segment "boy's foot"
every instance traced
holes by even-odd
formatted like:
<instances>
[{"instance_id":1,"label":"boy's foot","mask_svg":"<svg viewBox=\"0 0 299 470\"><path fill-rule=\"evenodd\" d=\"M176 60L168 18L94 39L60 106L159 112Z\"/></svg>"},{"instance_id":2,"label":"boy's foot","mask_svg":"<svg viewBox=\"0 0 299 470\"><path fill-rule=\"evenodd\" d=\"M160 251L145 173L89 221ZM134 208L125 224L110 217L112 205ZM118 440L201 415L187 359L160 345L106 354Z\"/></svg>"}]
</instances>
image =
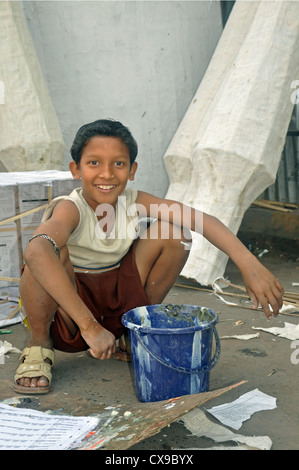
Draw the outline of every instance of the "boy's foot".
<instances>
[{"instance_id":1,"label":"boy's foot","mask_svg":"<svg viewBox=\"0 0 299 470\"><path fill-rule=\"evenodd\" d=\"M13 390L18 393L27 394L41 394L46 393L50 390L51 386L52 375L51 370L54 364L54 351L51 349L45 348L41 346L32 346L24 349L24 350L20 358L21 363L16 372L14 379Z\"/></svg>"}]
</instances>

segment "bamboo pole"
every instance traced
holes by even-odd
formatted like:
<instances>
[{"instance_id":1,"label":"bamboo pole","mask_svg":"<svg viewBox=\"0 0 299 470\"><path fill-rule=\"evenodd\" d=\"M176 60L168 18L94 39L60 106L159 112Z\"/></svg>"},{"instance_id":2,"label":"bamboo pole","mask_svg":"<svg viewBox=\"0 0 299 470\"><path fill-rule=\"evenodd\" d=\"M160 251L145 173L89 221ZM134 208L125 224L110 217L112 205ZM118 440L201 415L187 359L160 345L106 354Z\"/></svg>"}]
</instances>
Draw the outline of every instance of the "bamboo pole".
<instances>
[{"instance_id":1,"label":"bamboo pole","mask_svg":"<svg viewBox=\"0 0 299 470\"><path fill-rule=\"evenodd\" d=\"M46 208L48 205L48 203L33 209L27 211L16 215L6 219L0 221L0 226L11 222L19 219L26 216L42 210Z\"/></svg>"},{"instance_id":2,"label":"bamboo pole","mask_svg":"<svg viewBox=\"0 0 299 470\"><path fill-rule=\"evenodd\" d=\"M292 292L286 292L283 297L283 305L288 306L290 303L293 307L298 308L299 313L299 294ZM215 293L213 290L205 288L176 283L175 282L174 286L184 288L191 289L204 292ZM249 295L240 294L236 293L228 292L221 292L221 295L234 297L244 299L250 300ZM230 287L236 288L242 291L246 291L246 289L242 286L231 283L225 280L220 280L225 284ZM252 310L257 310L253 307L251 307L240 304L234 305L231 304L230 306L244 308ZM279 314L299 317L297 314L282 312Z\"/></svg>"}]
</instances>

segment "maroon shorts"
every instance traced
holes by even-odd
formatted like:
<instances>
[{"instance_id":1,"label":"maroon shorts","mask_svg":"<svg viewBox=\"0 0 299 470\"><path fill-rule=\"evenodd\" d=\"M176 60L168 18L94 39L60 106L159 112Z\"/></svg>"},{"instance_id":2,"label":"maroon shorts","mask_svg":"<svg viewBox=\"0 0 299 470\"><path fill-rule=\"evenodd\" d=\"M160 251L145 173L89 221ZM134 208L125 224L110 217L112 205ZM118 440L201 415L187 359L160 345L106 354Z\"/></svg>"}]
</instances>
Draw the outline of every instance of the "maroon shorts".
<instances>
[{"instance_id":1,"label":"maroon shorts","mask_svg":"<svg viewBox=\"0 0 299 470\"><path fill-rule=\"evenodd\" d=\"M103 273L97 274L75 273L78 294L92 313L97 321L106 329L113 333L117 339L124 333L125 329L121 322L121 318L124 313L133 308L151 303L146 294L141 282L135 259L135 250L133 245L121 261L120 267ZM50 331L54 348L66 352L76 352L85 350L89 348L78 330L75 336L72 335L64 322L60 313L56 312Z\"/></svg>"}]
</instances>

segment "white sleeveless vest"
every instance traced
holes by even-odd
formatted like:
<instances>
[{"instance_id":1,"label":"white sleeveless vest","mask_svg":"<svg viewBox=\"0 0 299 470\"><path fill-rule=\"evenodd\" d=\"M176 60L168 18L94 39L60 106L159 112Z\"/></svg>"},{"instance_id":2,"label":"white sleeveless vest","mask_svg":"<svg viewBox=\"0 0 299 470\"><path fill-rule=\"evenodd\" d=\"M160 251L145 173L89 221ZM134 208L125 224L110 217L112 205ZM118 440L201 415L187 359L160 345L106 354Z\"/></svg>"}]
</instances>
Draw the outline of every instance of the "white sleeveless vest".
<instances>
[{"instance_id":1,"label":"white sleeveless vest","mask_svg":"<svg viewBox=\"0 0 299 470\"><path fill-rule=\"evenodd\" d=\"M80 218L79 224L69 237L67 244L71 261L76 272L101 272L109 270L119 266L121 260L129 250L135 238L137 238L139 231L138 218L135 203L137 196L137 190L127 189L119 196L115 209L107 205L99 205L97 210L109 209L114 216L114 225L110 227L111 231L108 237L102 230L95 211L87 203L82 194L82 188L78 188L73 190L69 196L61 196L52 200L46 209L41 222L48 220L51 216L56 204L62 200L69 200L73 202L79 210Z\"/></svg>"}]
</instances>

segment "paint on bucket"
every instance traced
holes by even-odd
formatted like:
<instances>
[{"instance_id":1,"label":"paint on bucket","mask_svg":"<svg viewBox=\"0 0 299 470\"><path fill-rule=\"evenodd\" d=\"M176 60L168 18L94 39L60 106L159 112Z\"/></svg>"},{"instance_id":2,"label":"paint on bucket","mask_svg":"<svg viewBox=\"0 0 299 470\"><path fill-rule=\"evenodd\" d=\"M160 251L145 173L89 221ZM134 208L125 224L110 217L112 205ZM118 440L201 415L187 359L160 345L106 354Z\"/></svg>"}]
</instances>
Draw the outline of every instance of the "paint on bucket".
<instances>
[{"instance_id":1,"label":"paint on bucket","mask_svg":"<svg viewBox=\"0 0 299 470\"><path fill-rule=\"evenodd\" d=\"M124 314L122 322L130 330L131 349L134 373L136 394L139 400L146 402L163 400L183 395L205 392L209 389L210 370L217 364L220 354L220 342L215 326L218 321L218 316L209 308L190 305L160 304L138 307ZM212 359L212 352L213 337L215 336L216 348Z\"/></svg>"}]
</instances>

